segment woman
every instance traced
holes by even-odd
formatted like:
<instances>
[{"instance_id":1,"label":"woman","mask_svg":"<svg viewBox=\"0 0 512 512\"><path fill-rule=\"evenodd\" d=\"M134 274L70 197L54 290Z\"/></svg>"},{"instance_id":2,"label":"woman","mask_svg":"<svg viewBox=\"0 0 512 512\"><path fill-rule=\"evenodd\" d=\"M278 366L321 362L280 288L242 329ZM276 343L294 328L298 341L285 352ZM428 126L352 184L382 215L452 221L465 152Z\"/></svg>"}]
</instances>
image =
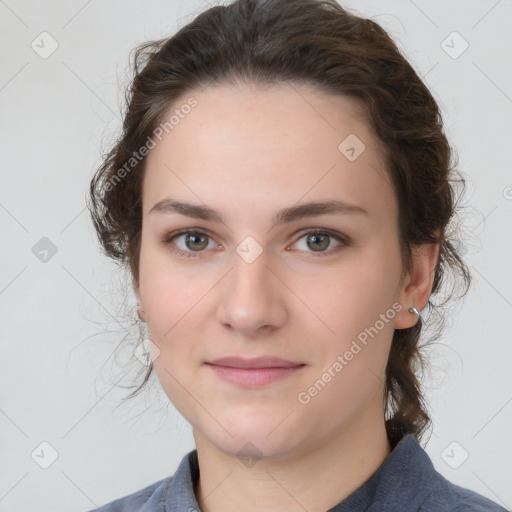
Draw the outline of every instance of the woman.
<instances>
[{"instance_id":1,"label":"woman","mask_svg":"<svg viewBox=\"0 0 512 512\"><path fill-rule=\"evenodd\" d=\"M122 135L91 182L90 208L97 233L107 254L128 266L142 321L147 323L152 359L140 391L154 369L170 401L192 426L197 449L185 455L175 475L102 507L106 511L204 511L429 511L452 510L496 511L505 509L473 491L454 485L437 472L419 442L430 423L417 374L423 310L429 305L431 321L443 313L432 301L449 273L460 277L467 290L471 277L447 233L455 212L456 171L436 101L386 33L376 22L352 15L334 1L294 0L239 0L227 6L210 8L168 40L145 44L136 51L135 70Z\"/></svg>"}]
</instances>

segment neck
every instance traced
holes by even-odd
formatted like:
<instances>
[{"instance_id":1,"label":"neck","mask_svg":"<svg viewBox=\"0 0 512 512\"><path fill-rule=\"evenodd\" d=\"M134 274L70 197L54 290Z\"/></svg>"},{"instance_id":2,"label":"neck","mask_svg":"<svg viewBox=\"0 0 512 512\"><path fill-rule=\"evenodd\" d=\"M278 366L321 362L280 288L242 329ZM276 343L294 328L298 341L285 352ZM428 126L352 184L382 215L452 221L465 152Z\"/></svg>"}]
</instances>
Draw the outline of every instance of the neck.
<instances>
[{"instance_id":1,"label":"neck","mask_svg":"<svg viewBox=\"0 0 512 512\"><path fill-rule=\"evenodd\" d=\"M392 451L385 430L384 418L374 416L359 424L350 426L312 450L290 457L270 460L263 458L251 467L244 466L235 455L231 456L219 450L200 434L194 431L200 470L200 477L195 489L197 500L202 512L254 512L264 510L270 512L277 511L324 512L338 504L363 484L379 467Z\"/></svg>"}]
</instances>

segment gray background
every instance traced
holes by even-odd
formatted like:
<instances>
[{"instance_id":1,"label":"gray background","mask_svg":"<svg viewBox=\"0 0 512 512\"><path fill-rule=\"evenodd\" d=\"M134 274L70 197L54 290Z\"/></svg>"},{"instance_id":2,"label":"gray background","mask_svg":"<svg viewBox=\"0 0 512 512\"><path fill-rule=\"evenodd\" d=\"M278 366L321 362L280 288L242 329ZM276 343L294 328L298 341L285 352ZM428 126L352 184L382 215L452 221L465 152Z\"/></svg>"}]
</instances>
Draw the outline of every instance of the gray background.
<instances>
[{"instance_id":1,"label":"gray background","mask_svg":"<svg viewBox=\"0 0 512 512\"><path fill-rule=\"evenodd\" d=\"M112 263L100 254L84 203L87 186L101 154L118 131L129 51L144 40L169 36L207 6L207 2L175 1L30 1L0 0L0 109L1 178L0 199L1 248L0 301L2 335L0 349L0 511L85 511L137 490L173 473L186 452L194 448L190 426L172 407L158 386L126 405L116 406L127 392L114 384L126 382L141 365L115 366L113 350L127 335L134 298L120 294L123 277ZM443 0L357 1L342 2L381 23L388 29L428 84L442 107L448 136L458 152L461 167L469 179L463 251L476 280L462 307L454 311L442 341L431 350L433 372L424 380L435 428L426 449L437 469L451 481L490 497L510 510L512 503L510 482L512 399L512 310L512 245L510 235L512 206L511 141L512 98L511 45L512 0L447 1ZM51 50L50 36L39 36L46 30L58 44L56 51L45 59L30 46L34 40L39 52ZM46 470L39 465L51 462L52 449L39 443L48 442L59 455ZM58 251L43 256L41 247L49 244L47 237ZM470 47L455 59L465 43L451 32L457 31Z\"/></svg>"}]
</instances>

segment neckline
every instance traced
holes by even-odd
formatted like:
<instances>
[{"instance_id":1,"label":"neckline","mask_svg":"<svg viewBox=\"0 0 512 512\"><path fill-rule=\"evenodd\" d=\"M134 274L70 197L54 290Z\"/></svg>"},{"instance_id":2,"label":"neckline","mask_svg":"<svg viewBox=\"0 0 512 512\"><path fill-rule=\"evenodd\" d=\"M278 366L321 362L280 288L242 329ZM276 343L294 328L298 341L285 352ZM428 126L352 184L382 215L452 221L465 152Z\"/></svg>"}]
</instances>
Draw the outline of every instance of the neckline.
<instances>
[{"instance_id":1,"label":"neckline","mask_svg":"<svg viewBox=\"0 0 512 512\"><path fill-rule=\"evenodd\" d=\"M424 473L433 470L432 464L426 453L413 433L407 432L396 442L394 448L391 442L392 450L376 471L359 487L327 512L352 512L364 510L377 502L389 500L390 494L399 503L405 506L418 492L415 485L408 485L407 481L416 482L424 477ZM201 510L197 501L195 493L199 479L200 471L196 448L184 456L177 471L171 480L164 498L167 511L171 511L184 504L197 510ZM415 464L410 464L413 459Z\"/></svg>"}]
</instances>

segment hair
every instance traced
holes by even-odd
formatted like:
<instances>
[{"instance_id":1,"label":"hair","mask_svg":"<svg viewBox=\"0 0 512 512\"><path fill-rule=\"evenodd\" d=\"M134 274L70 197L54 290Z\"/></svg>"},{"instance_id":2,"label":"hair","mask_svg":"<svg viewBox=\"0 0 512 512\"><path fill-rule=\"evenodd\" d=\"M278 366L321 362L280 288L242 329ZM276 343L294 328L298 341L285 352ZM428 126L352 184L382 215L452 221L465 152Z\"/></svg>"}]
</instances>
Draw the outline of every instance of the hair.
<instances>
[{"instance_id":1,"label":"hair","mask_svg":"<svg viewBox=\"0 0 512 512\"><path fill-rule=\"evenodd\" d=\"M404 433L413 432L419 439L431 423L420 385L419 372L426 364L419 341L423 326L437 326L433 340L438 338L444 327L447 301L455 297L452 292L444 302L435 305L432 300L449 277L466 285L461 297L467 292L472 278L466 265L457 251L457 241L449 230L457 210L456 184L465 188L465 182L444 132L440 110L433 96L385 30L377 23L349 12L333 0L237 0L228 5L209 8L168 38L144 43L136 48L133 55L133 78L126 90L126 108L121 135L103 159L90 184L88 206L102 250L130 273L134 284L138 286L142 220L142 186L146 158L141 158L138 152L147 144L171 107L183 95L211 84L253 84L268 85L288 83L312 86L317 91L362 101L366 120L382 146L384 162L397 198L399 210L399 236L404 276L412 267L412 247L423 244L440 244L428 306L428 321L420 319L413 327L394 331L385 377L384 396L387 435L393 445ZM142 382L128 399L143 390L154 368L150 363Z\"/></svg>"}]
</instances>

